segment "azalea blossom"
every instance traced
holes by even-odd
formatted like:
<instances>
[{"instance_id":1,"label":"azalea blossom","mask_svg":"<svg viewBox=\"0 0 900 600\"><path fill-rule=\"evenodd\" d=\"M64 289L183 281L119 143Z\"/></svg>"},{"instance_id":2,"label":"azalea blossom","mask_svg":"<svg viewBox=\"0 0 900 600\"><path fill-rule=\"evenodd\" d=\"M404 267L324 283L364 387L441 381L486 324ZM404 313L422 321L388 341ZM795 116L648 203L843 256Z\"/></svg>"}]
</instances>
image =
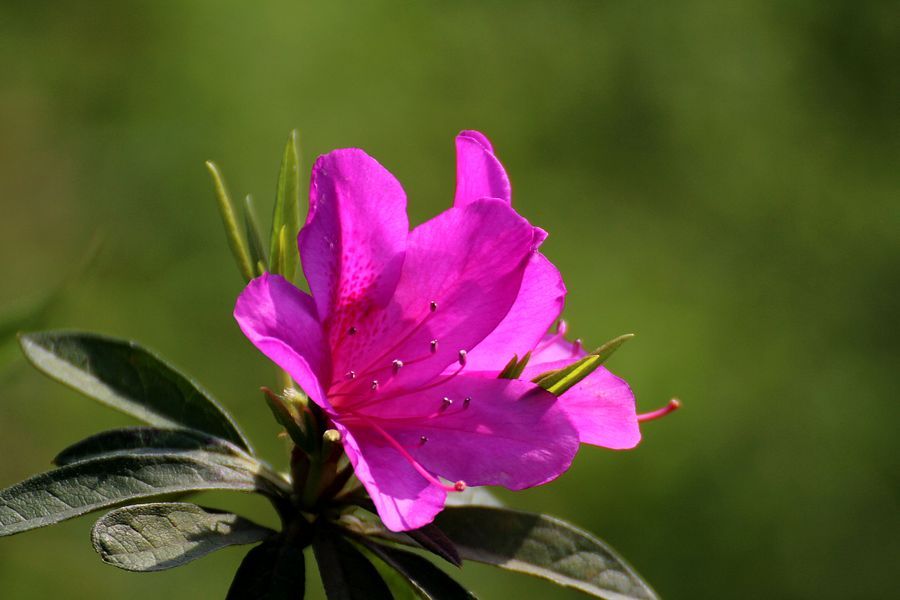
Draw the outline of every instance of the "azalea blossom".
<instances>
[{"instance_id":1,"label":"azalea blossom","mask_svg":"<svg viewBox=\"0 0 900 600\"><path fill-rule=\"evenodd\" d=\"M278 275L264 275L250 282L236 303L235 316L243 332L258 349L286 371L329 418L359 479L371 497L384 524L392 530L408 530L428 524L443 507L448 493L470 486L497 485L517 490L551 481L568 468L581 442L615 448L632 448L640 439L633 395L625 382L601 368L558 398L530 381L535 376L571 363L585 352L564 339L565 330L546 334L561 313L566 290L558 270L537 250L547 235L512 210L509 180L485 135L468 130L457 137L457 187L453 207L409 231L404 190L386 169L360 149L337 150L319 158L313 168L308 219L298 238L302 266L311 291L308 295ZM518 380L496 378L512 356L531 352L531 362Z\"/></svg>"}]
</instances>

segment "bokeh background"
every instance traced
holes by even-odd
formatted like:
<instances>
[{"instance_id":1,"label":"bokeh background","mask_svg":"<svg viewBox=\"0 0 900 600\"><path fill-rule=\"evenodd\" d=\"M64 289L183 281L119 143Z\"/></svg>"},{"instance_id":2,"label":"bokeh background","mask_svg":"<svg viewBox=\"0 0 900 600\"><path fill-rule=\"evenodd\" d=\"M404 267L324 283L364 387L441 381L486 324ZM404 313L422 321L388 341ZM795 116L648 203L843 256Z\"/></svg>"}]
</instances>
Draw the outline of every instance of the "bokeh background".
<instances>
[{"instance_id":1,"label":"bokeh background","mask_svg":"<svg viewBox=\"0 0 900 600\"><path fill-rule=\"evenodd\" d=\"M631 330L639 334L609 365L633 384L642 410L655 409L675 394L685 401L682 412L644 427L645 439L636 451L619 453L587 447L569 473L551 487L502 496L513 506L556 513L614 544L666 598L897 598L900 557L897 292L900 275L898 24L895 3L874 1L684 2L234 2L149 0L134 2L1 2L0 14L0 313L26 310L66 281L64 291L34 326L93 329L142 341L200 380L244 423L254 441L275 464L285 464L285 448L256 388L273 382L273 370L240 335L229 313L242 282L230 258L202 162L219 160L235 197L251 191L268 214L284 140L292 127L300 129L307 173L313 156L337 147L362 146L396 174L407 190L415 223L448 206L453 193L453 135L464 127L487 131L511 175L517 209L551 233L544 250L564 273L570 291L566 313L574 332L592 344ZM83 519L0 541L0 584L3 598L222 598L244 549L229 549L175 571L141 576L101 565L87 541L92 519ZM131 422L39 376L7 344L0 346L0 486L46 468L56 450L94 431ZM580 598L533 579L468 564L460 576L485 598ZM262 500L212 495L206 503L245 510L265 523L276 520ZM96 235L105 240L91 268L73 275Z\"/></svg>"}]
</instances>

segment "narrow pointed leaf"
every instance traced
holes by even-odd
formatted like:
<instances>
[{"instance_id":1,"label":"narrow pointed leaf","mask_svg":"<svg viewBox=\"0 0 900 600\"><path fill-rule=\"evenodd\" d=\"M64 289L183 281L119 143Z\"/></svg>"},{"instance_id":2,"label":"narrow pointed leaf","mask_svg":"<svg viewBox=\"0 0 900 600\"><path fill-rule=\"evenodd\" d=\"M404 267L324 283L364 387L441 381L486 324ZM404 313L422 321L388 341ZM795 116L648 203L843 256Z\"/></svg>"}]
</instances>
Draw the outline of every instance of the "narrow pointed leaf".
<instances>
[{"instance_id":1,"label":"narrow pointed leaf","mask_svg":"<svg viewBox=\"0 0 900 600\"><path fill-rule=\"evenodd\" d=\"M515 373L518 363L518 355L514 355L510 360L504 367L498 375L498 379L515 379L514 373Z\"/></svg>"},{"instance_id":2,"label":"narrow pointed leaf","mask_svg":"<svg viewBox=\"0 0 900 600\"><path fill-rule=\"evenodd\" d=\"M135 417L149 424L162 427L185 427L198 430L228 440L249 451L250 446L231 418L205 390L156 356L132 342L85 333L53 331L20 335L20 344L26 356L34 366L52 378L103 403Z\"/></svg>"},{"instance_id":3,"label":"narrow pointed leaf","mask_svg":"<svg viewBox=\"0 0 900 600\"><path fill-rule=\"evenodd\" d=\"M302 550L279 537L273 538L250 550L243 560L230 587L226 600L302 600L305 592L305 558Z\"/></svg>"},{"instance_id":4,"label":"narrow pointed leaf","mask_svg":"<svg viewBox=\"0 0 900 600\"><path fill-rule=\"evenodd\" d=\"M218 489L251 492L256 491L269 495L277 495L274 484L260 474L260 465L243 459L199 451L191 451L175 454L113 455L74 463L34 477L0 491L0 537L50 525L100 509L135 500L176 493Z\"/></svg>"},{"instance_id":5,"label":"narrow pointed leaf","mask_svg":"<svg viewBox=\"0 0 900 600\"><path fill-rule=\"evenodd\" d=\"M587 356L562 369L542 374L532 381L556 396L560 395L581 381L597 369L623 344L635 336L632 334L626 334L609 341Z\"/></svg>"},{"instance_id":6,"label":"narrow pointed leaf","mask_svg":"<svg viewBox=\"0 0 900 600\"><path fill-rule=\"evenodd\" d=\"M266 272L265 266L267 264L266 252L264 248L252 196L246 195L244 205L244 220L248 243L248 249L251 262L256 268L255 275L261 275Z\"/></svg>"},{"instance_id":7,"label":"narrow pointed leaf","mask_svg":"<svg viewBox=\"0 0 900 600\"><path fill-rule=\"evenodd\" d=\"M300 228L300 207L301 197L300 174L300 160L297 141L298 133L295 129L290 135L285 148L278 180L270 241L270 254L274 266L276 253L280 270L271 271L282 275L290 281L294 278L299 260L298 251L291 245L284 246L280 236L295 240Z\"/></svg>"},{"instance_id":8,"label":"narrow pointed leaf","mask_svg":"<svg viewBox=\"0 0 900 600\"><path fill-rule=\"evenodd\" d=\"M241 457L247 456L244 452L234 445L222 439L193 430L181 429L163 429L151 427L130 427L101 432L69 446L59 453L53 460L54 465L62 466L76 462L96 458L103 455L142 452L170 453L179 451L198 450Z\"/></svg>"},{"instance_id":9,"label":"narrow pointed leaf","mask_svg":"<svg viewBox=\"0 0 900 600\"><path fill-rule=\"evenodd\" d=\"M548 516L487 507L460 507L447 509L439 514L435 522L453 541L464 558L547 579L559 585L574 588L593 596L609 600L652 600L657 598L654 592L621 557L607 545L590 534L560 520Z\"/></svg>"},{"instance_id":10,"label":"narrow pointed leaf","mask_svg":"<svg viewBox=\"0 0 900 600\"><path fill-rule=\"evenodd\" d=\"M242 235L236 219L233 204L218 166L210 161L206 161L206 166L213 180L215 195L231 249L240 271L246 281L253 279L254 275L253 265L247 246Z\"/></svg>"},{"instance_id":11,"label":"narrow pointed leaf","mask_svg":"<svg viewBox=\"0 0 900 600\"><path fill-rule=\"evenodd\" d=\"M367 549L402 575L411 585L422 600L471 600L475 596L443 571L426 559L416 554L379 544L363 539L362 542Z\"/></svg>"},{"instance_id":12,"label":"narrow pointed leaf","mask_svg":"<svg viewBox=\"0 0 900 600\"><path fill-rule=\"evenodd\" d=\"M203 508L191 503L151 503L125 507L111 511L97 521L92 530L92 544L104 562L125 570L142 572L157 571L174 568L228 546L257 543L275 534L275 532L236 515Z\"/></svg>"},{"instance_id":13,"label":"narrow pointed leaf","mask_svg":"<svg viewBox=\"0 0 900 600\"><path fill-rule=\"evenodd\" d=\"M370 561L335 529L322 527L318 530L314 539L313 547L328 600L392 600L391 594L386 584Z\"/></svg>"}]
</instances>

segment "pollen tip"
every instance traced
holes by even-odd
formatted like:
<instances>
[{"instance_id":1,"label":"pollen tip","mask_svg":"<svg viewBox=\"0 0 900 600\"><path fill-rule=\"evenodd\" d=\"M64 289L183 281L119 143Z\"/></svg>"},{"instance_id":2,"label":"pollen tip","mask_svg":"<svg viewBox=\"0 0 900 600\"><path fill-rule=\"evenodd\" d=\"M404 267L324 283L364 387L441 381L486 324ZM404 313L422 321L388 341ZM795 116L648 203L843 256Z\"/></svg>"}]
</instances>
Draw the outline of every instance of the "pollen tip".
<instances>
[{"instance_id":1,"label":"pollen tip","mask_svg":"<svg viewBox=\"0 0 900 600\"><path fill-rule=\"evenodd\" d=\"M356 334L358 331L358 330L355 326L351 326L348 330L348 335L352 336Z\"/></svg>"},{"instance_id":2,"label":"pollen tip","mask_svg":"<svg viewBox=\"0 0 900 600\"><path fill-rule=\"evenodd\" d=\"M379 384L378 380L372 380L371 385L371 389L374 391L378 390Z\"/></svg>"},{"instance_id":3,"label":"pollen tip","mask_svg":"<svg viewBox=\"0 0 900 600\"><path fill-rule=\"evenodd\" d=\"M419 445L424 445L428 440L427 436L422 435L419 439Z\"/></svg>"},{"instance_id":4,"label":"pollen tip","mask_svg":"<svg viewBox=\"0 0 900 600\"><path fill-rule=\"evenodd\" d=\"M436 353L438 348L438 339L434 339L430 341L430 347L431 353Z\"/></svg>"},{"instance_id":5,"label":"pollen tip","mask_svg":"<svg viewBox=\"0 0 900 600\"><path fill-rule=\"evenodd\" d=\"M471 397L465 397L463 404L463 408L465 409L468 408L471 402Z\"/></svg>"},{"instance_id":6,"label":"pollen tip","mask_svg":"<svg viewBox=\"0 0 900 600\"><path fill-rule=\"evenodd\" d=\"M431 302L430 300L429 307L431 312L435 312L436 311L438 307L438 303L437 302L432 300Z\"/></svg>"},{"instance_id":7,"label":"pollen tip","mask_svg":"<svg viewBox=\"0 0 900 600\"><path fill-rule=\"evenodd\" d=\"M354 370L349 370L345 375L348 380L352 380L356 378L356 374Z\"/></svg>"},{"instance_id":8,"label":"pollen tip","mask_svg":"<svg viewBox=\"0 0 900 600\"><path fill-rule=\"evenodd\" d=\"M396 359L392 361L392 366L395 374L400 371L400 370L404 365L403 361L398 359Z\"/></svg>"},{"instance_id":9,"label":"pollen tip","mask_svg":"<svg viewBox=\"0 0 900 600\"><path fill-rule=\"evenodd\" d=\"M455 482L454 487L453 485L455 491L460 492L464 491L467 487L466 483L464 481L460 480L460 481Z\"/></svg>"},{"instance_id":10,"label":"pollen tip","mask_svg":"<svg viewBox=\"0 0 900 600\"><path fill-rule=\"evenodd\" d=\"M466 350L459 350L458 355L458 359L459 363L461 366L465 366L467 359L467 354Z\"/></svg>"},{"instance_id":11,"label":"pollen tip","mask_svg":"<svg viewBox=\"0 0 900 600\"><path fill-rule=\"evenodd\" d=\"M661 418L675 411L681 407L681 402L678 398L673 398L663 407L654 411L637 415L638 422L645 422Z\"/></svg>"},{"instance_id":12,"label":"pollen tip","mask_svg":"<svg viewBox=\"0 0 900 600\"><path fill-rule=\"evenodd\" d=\"M452 399L450 399L450 398L446 396L442 398L442 403L440 409L442 411L443 411L450 407L453 403Z\"/></svg>"},{"instance_id":13,"label":"pollen tip","mask_svg":"<svg viewBox=\"0 0 900 600\"><path fill-rule=\"evenodd\" d=\"M568 323L563 319L559 319L556 330L557 334L561 335L565 335L568 329Z\"/></svg>"}]
</instances>

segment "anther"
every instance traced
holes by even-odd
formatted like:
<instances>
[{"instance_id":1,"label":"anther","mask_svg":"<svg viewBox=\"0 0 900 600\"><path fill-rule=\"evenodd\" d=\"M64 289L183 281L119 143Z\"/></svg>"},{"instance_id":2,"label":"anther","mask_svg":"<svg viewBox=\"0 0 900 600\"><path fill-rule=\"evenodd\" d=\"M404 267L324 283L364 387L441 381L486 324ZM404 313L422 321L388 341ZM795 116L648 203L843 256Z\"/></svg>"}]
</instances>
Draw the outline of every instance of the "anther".
<instances>
[{"instance_id":1,"label":"anther","mask_svg":"<svg viewBox=\"0 0 900 600\"><path fill-rule=\"evenodd\" d=\"M582 340L579 338L573 342L572 352L573 356L578 354L582 349L582 344L583 346Z\"/></svg>"},{"instance_id":2,"label":"anther","mask_svg":"<svg viewBox=\"0 0 900 600\"><path fill-rule=\"evenodd\" d=\"M433 339L430 343L430 350L432 354L436 353L438 348L438 341L437 339Z\"/></svg>"},{"instance_id":3,"label":"anther","mask_svg":"<svg viewBox=\"0 0 900 600\"><path fill-rule=\"evenodd\" d=\"M356 334L358 331L358 330L355 326L351 326L348 330L348 335L352 336Z\"/></svg>"},{"instance_id":4,"label":"anther","mask_svg":"<svg viewBox=\"0 0 900 600\"><path fill-rule=\"evenodd\" d=\"M348 380L352 380L356 378L356 372L352 370L349 370L345 375Z\"/></svg>"},{"instance_id":5,"label":"anther","mask_svg":"<svg viewBox=\"0 0 900 600\"><path fill-rule=\"evenodd\" d=\"M566 334L568 328L566 320L560 319L557 325L556 333L562 336Z\"/></svg>"},{"instance_id":6,"label":"anther","mask_svg":"<svg viewBox=\"0 0 900 600\"><path fill-rule=\"evenodd\" d=\"M420 446L425 444L428 440L428 439L426 436L422 435L419 439L419 444Z\"/></svg>"},{"instance_id":7,"label":"anther","mask_svg":"<svg viewBox=\"0 0 900 600\"><path fill-rule=\"evenodd\" d=\"M464 350L459 350L458 355L458 359L459 363L461 366L465 366L467 358L467 352Z\"/></svg>"},{"instance_id":8,"label":"anther","mask_svg":"<svg viewBox=\"0 0 900 600\"><path fill-rule=\"evenodd\" d=\"M378 380L372 380L371 384L371 388L373 391L377 391L379 386L379 384Z\"/></svg>"},{"instance_id":9,"label":"anther","mask_svg":"<svg viewBox=\"0 0 900 600\"><path fill-rule=\"evenodd\" d=\"M453 403L451 399L447 397L443 397L441 406L440 411L444 412L443 411L450 407Z\"/></svg>"},{"instance_id":10,"label":"anther","mask_svg":"<svg viewBox=\"0 0 900 600\"><path fill-rule=\"evenodd\" d=\"M397 374L404 365L403 361L399 360L400 359L396 359L392 361L392 365L394 373L395 374Z\"/></svg>"},{"instance_id":11,"label":"anther","mask_svg":"<svg viewBox=\"0 0 900 600\"><path fill-rule=\"evenodd\" d=\"M460 480L460 481L455 482L454 486L453 486L455 491L460 492L465 491L466 487L467 487L465 482Z\"/></svg>"},{"instance_id":12,"label":"anther","mask_svg":"<svg viewBox=\"0 0 900 600\"><path fill-rule=\"evenodd\" d=\"M463 409L467 409L469 406L471 402L471 397L466 397L464 400L463 405Z\"/></svg>"},{"instance_id":13,"label":"anther","mask_svg":"<svg viewBox=\"0 0 900 600\"><path fill-rule=\"evenodd\" d=\"M429 305L430 309L431 312L435 312L437 310L438 306L437 302L435 301L431 301Z\"/></svg>"},{"instance_id":14,"label":"anther","mask_svg":"<svg viewBox=\"0 0 900 600\"><path fill-rule=\"evenodd\" d=\"M677 399L671 399L666 406L651 412L637 415L637 420L640 422L644 422L654 420L662 417L680 408L681 402Z\"/></svg>"}]
</instances>

